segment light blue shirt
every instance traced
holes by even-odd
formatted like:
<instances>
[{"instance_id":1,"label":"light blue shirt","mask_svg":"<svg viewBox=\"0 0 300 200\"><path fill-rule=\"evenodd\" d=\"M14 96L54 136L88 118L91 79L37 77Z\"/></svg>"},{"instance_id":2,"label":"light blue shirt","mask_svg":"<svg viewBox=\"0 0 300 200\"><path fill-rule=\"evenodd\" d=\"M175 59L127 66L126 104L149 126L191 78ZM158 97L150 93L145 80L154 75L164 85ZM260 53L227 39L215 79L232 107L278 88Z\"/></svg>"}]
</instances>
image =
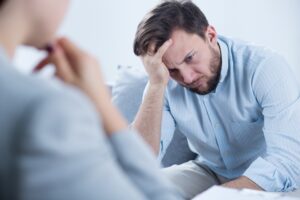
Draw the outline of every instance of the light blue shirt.
<instances>
[{"instance_id":1,"label":"light blue shirt","mask_svg":"<svg viewBox=\"0 0 300 200\"><path fill-rule=\"evenodd\" d=\"M163 114L161 152L161 157L165 152L175 127L187 136L190 148L199 155L196 161L207 166L217 174L230 179L246 176L267 191L290 191L299 187L300 183L300 88L291 69L285 60L277 54L265 48L252 45L241 41L233 40L220 36L219 41L222 57L222 64L220 80L216 90L206 95L198 95L181 86L175 80L170 80L165 94L165 102Z\"/></svg>"}]
</instances>

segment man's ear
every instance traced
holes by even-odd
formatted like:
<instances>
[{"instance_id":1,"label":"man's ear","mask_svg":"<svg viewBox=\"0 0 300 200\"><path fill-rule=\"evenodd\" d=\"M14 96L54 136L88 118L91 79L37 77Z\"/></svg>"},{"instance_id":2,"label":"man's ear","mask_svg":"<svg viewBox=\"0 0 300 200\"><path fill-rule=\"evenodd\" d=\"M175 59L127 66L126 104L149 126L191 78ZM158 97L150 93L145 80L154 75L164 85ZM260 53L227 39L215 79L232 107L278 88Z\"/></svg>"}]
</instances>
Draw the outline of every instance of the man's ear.
<instances>
[{"instance_id":1,"label":"man's ear","mask_svg":"<svg viewBox=\"0 0 300 200\"><path fill-rule=\"evenodd\" d=\"M214 44L212 45L217 44L217 33L214 27L210 25L207 27L206 33L206 37L209 43Z\"/></svg>"}]
</instances>

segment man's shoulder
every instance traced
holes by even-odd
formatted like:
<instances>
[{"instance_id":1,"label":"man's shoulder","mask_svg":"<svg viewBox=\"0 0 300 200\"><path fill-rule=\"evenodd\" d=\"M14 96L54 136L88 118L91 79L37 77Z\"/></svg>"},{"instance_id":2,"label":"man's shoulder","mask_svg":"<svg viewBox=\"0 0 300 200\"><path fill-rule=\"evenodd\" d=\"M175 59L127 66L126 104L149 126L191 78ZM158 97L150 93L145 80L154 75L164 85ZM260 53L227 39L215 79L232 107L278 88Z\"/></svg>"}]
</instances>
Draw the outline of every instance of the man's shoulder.
<instances>
[{"instance_id":1,"label":"man's shoulder","mask_svg":"<svg viewBox=\"0 0 300 200\"><path fill-rule=\"evenodd\" d=\"M253 43L238 39L233 39L226 37L222 36L218 39L223 42L227 45L228 49L228 57L229 67L231 68L230 73L234 75L234 77L245 77L241 80L247 81L252 80L253 76L261 69L266 70L271 63L277 62L280 60L284 60L283 56L282 56L277 52L267 47L263 46ZM288 67L290 66L285 66Z\"/></svg>"},{"instance_id":2,"label":"man's shoulder","mask_svg":"<svg viewBox=\"0 0 300 200\"><path fill-rule=\"evenodd\" d=\"M229 52L229 59L232 59L233 62L241 62L241 61L253 63L255 65L267 59L271 58L275 56L280 56L278 53L271 49L265 46L252 42L251 42L237 38L232 38L223 36L219 36L218 40L224 43L225 43L228 48Z\"/></svg>"}]
</instances>

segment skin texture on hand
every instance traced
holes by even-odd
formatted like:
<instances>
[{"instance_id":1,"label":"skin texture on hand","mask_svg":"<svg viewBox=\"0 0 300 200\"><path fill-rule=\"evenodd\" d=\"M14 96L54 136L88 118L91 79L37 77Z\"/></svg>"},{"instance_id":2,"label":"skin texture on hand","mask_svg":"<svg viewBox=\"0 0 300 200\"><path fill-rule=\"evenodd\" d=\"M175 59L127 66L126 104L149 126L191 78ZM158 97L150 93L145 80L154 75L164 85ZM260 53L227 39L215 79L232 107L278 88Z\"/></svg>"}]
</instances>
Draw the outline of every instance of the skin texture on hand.
<instances>
[{"instance_id":1,"label":"skin texture on hand","mask_svg":"<svg viewBox=\"0 0 300 200\"><path fill-rule=\"evenodd\" d=\"M86 94L92 101L95 105L99 113L102 117L104 128L107 134L109 135L127 128L127 123L120 114L114 106L112 105L110 96L102 77L99 63L95 58L83 51L70 41L66 38L59 38L52 47L48 47L48 51L49 53L47 57L39 63L35 69L35 71L40 70L47 65L51 63L55 66L56 71L55 75L67 84L74 86L78 88Z\"/></svg>"},{"instance_id":2,"label":"skin texture on hand","mask_svg":"<svg viewBox=\"0 0 300 200\"><path fill-rule=\"evenodd\" d=\"M172 44L172 40L167 40L158 50L156 53L153 53L155 48L154 44L151 45L149 50L150 52L142 57L143 64L145 68L145 69L149 76L149 80L150 84L154 84L152 85L159 84L165 85L168 83L169 77L169 73L167 68L162 59L164 54L167 50Z\"/></svg>"}]
</instances>

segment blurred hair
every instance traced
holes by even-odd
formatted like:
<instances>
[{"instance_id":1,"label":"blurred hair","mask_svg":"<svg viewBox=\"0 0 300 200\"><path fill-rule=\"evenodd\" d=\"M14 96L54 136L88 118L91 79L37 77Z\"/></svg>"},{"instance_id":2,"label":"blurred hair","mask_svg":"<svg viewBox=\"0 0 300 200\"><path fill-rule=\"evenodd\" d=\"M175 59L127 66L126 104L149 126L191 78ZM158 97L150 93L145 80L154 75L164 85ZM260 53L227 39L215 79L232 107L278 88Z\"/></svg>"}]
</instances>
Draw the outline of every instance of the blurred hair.
<instances>
[{"instance_id":1,"label":"blurred hair","mask_svg":"<svg viewBox=\"0 0 300 200\"><path fill-rule=\"evenodd\" d=\"M0 0L0 8L1 8L5 1L8 1L6 0Z\"/></svg>"}]
</instances>

